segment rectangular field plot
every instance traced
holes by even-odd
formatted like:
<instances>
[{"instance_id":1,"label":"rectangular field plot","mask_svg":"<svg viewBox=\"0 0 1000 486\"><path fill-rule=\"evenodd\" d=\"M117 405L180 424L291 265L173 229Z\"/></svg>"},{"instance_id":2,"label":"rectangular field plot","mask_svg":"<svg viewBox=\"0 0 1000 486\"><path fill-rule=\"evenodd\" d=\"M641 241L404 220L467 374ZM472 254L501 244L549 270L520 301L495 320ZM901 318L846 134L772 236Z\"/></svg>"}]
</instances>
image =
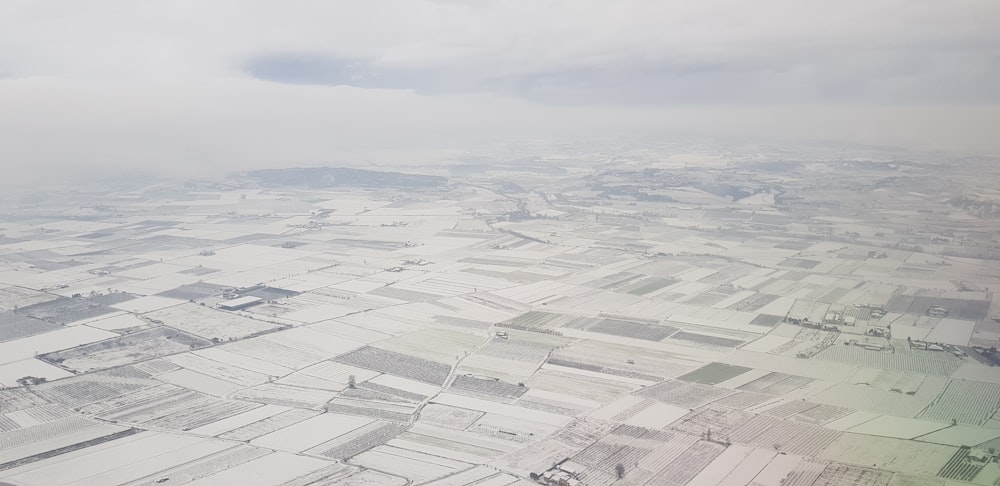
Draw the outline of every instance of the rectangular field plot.
<instances>
[{"instance_id":1,"label":"rectangular field plot","mask_svg":"<svg viewBox=\"0 0 1000 486\"><path fill-rule=\"evenodd\" d=\"M18 380L28 376L39 378L43 378L50 381L67 377L74 375L63 369L37 359L26 359L21 361L17 361L0 365L0 387L14 387L18 386Z\"/></svg>"},{"instance_id":2,"label":"rectangular field plot","mask_svg":"<svg viewBox=\"0 0 1000 486\"><path fill-rule=\"evenodd\" d=\"M116 369L65 378L57 381L45 383L34 387L35 392L52 401L71 408L79 408L97 402L117 399L126 395L132 397L144 390L159 388L176 389L174 385L165 385L153 379L147 374L135 369L126 368ZM130 373L116 373L127 369Z\"/></svg>"},{"instance_id":3,"label":"rectangular field plot","mask_svg":"<svg viewBox=\"0 0 1000 486\"><path fill-rule=\"evenodd\" d=\"M619 291L628 293L634 295L645 295L677 283L681 281L679 279L659 277L647 277L649 278L644 278L621 289Z\"/></svg>"},{"instance_id":4,"label":"rectangular field plot","mask_svg":"<svg viewBox=\"0 0 1000 486\"><path fill-rule=\"evenodd\" d=\"M399 353L366 346L355 351L336 357L336 361L350 365L411 379L422 382L442 386L449 375L451 367L447 365Z\"/></svg>"},{"instance_id":5,"label":"rectangular field plot","mask_svg":"<svg viewBox=\"0 0 1000 486\"><path fill-rule=\"evenodd\" d=\"M713 385L723 382L747 372L751 370L751 368L715 362L713 362L693 371L680 376L676 378L678 380L704 384Z\"/></svg>"},{"instance_id":6,"label":"rectangular field plot","mask_svg":"<svg viewBox=\"0 0 1000 486\"><path fill-rule=\"evenodd\" d=\"M190 433L198 435L214 436L272 417L290 410L289 408L275 405L265 405L217 421L197 428L191 429Z\"/></svg>"},{"instance_id":7,"label":"rectangular field plot","mask_svg":"<svg viewBox=\"0 0 1000 486\"><path fill-rule=\"evenodd\" d=\"M168 478L177 484L188 484L192 481L219 473L227 469L239 466L273 453L269 450L245 445L238 445L217 452L204 455L188 462L164 469L157 472L123 484L123 486L157 486L157 480ZM158 467L166 466L161 462ZM199 451L204 454L204 450Z\"/></svg>"},{"instance_id":8,"label":"rectangular field plot","mask_svg":"<svg viewBox=\"0 0 1000 486\"><path fill-rule=\"evenodd\" d=\"M651 476L655 473L664 470L670 463L678 458L699 440L697 437L677 433L624 425L616 429L604 439L607 443L628 445L638 449L644 449L649 452L637 459L635 463L636 467L646 472Z\"/></svg>"},{"instance_id":9,"label":"rectangular field plot","mask_svg":"<svg viewBox=\"0 0 1000 486\"><path fill-rule=\"evenodd\" d=\"M822 473L828 464L827 461L822 461L810 459L805 459L797 463L792 470L783 479L782 486L812 486ZM832 483L826 482L824 486L846 486L852 483L846 483L842 485L839 483Z\"/></svg>"},{"instance_id":10,"label":"rectangular field plot","mask_svg":"<svg viewBox=\"0 0 1000 486\"><path fill-rule=\"evenodd\" d=\"M0 449L0 479L6 471L42 461L48 458L64 456L135 434L138 430L113 425L93 423L88 426L78 427L65 420L60 428L48 426L41 430L30 430L35 427L25 429L26 434L11 433L14 438L21 434L21 440L13 446ZM24 440L25 435L30 439Z\"/></svg>"},{"instance_id":11,"label":"rectangular field plot","mask_svg":"<svg viewBox=\"0 0 1000 486\"><path fill-rule=\"evenodd\" d=\"M416 409L416 403L405 403L397 399L384 400L385 396L376 394L365 390L354 390L346 391L326 405L327 411L352 415L362 416L371 418L404 423L408 422Z\"/></svg>"},{"instance_id":12,"label":"rectangular field plot","mask_svg":"<svg viewBox=\"0 0 1000 486\"><path fill-rule=\"evenodd\" d=\"M477 411L517 418L521 420L556 426L562 426L572 421L571 417L521 407L488 400L462 396L449 393L442 393L435 398L433 402L440 404Z\"/></svg>"},{"instance_id":13,"label":"rectangular field plot","mask_svg":"<svg viewBox=\"0 0 1000 486\"><path fill-rule=\"evenodd\" d=\"M406 334L378 342L376 346L380 349L439 363L452 363L485 341L483 336L445 329L435 329L431 328Z\"/></svg>"},{"instance_id":14,"label":"rectangular field plot","mask_svg":"<svg viewBox=\"0 0 1000 486\"><path fill-rule=\"evenodd\" d=\"M651 484L675 486L684 486L695 477L706 467L710 464L725 450L724 446L711 442L699 441L686 450L657 473Z\"/></svg>"},{"instance_id":15,"label":"rectangular field plot","mask_svg":"<svg viewBox=\"0 0 1000 486\"><path fill-rule=\"evenodd\" d=\"M904 439L910 439L934 432L943 429L949 425L943 422L936 422L916 419L888 416L883 416L851 428L847 431L854 433Z\"/></svg>"},{"instance_id":16,"label":"rectangular field plot","mask_svg":"<svg viewBox=\"0 0 1000 486\"><path fill-rule=\"evenodd\" d=\"M738 339L709 335L685 331L679 331L668 338L673 339L701 344L705 345L730 348L739 346L745 342Z\"/></svg>"},{"instance_id":17,"label":"rectangular field plot","mask_svg":"<svg viewBox=\"0 0 1000 486\"><path fill-rule=\"evenodd\" d=\"M913 351L908 353L898 352L872 351L859 346L835 345L829 347L815 355L813 359L828 361L886 370L941 376L949 376L963 364L962 360L948 353L928 351Z\"/></svg>"},{"instance_id":18,"label":"rectangular field plot","mask_svg":"<svg viewBox=\"0 0 1000 486\"><path fill-rule=\"evenodd\" d=\"M830 463L818 474L812 485L819 486L886 486L894 475L890 472L880 470L837 463ZM805 483L796 483L797 486Z\"/></svg>"},{"instance_id":19,"label":"rectangular field plot","mask_svg":"<svg viewBox=\"0 0 1000 486\"><path fill-rule=\"evenodd\" d=\"M332 338L330 334L308 327L299 327L269 334L261 338L265 341L292 348L300 352L320 357L312 362L317 362L358 348L363 344L347 337L339 336ZM268 360L273 359L269 355Z\"/></svg>"},{"instance_id":20,"label":"rectangular field plot","mask_svg":"<svg viewBox=\"0 0 1000 486\"><path fill-rule=\"evenodd\" d=\"M219 435L220 438L239 441L248 441L281 429L310 418L319 415L321 412L299 409L291 409L291 410L267 417L252 423L230 430Z\"/></svg>"},{"instance_id":21,"label":"rectangular field plot","mask_svg":"<svg viewBox=\"0 0 1000 486\"><path fill-rule=\"evenodd\" d=\"M17 484L73 485L96 484L121 484L200 457L232 447L230 443L161 433L143 432L78 450L5 472L5 476Z\"/></svg>"},{"instance_id":22,"label":"rectangular field plot","mask_svg":"<svg viewBox=\"0 0 1000 486\"><path fill-rule=\"evenodd\" d=\"M7 413L48 404L49 402L37 394L25 388L12 388L8 389L0 388L0 404L2 404L2 409L0 409L0 413Z\"/></svg>"},{"instance_id":23,"label":"rectangular field plot","mask_svg":"<svg viewBox=\"0 0 1000 486\"><path fill-rule=\"evenodd\" d=\"M820 405L815 407L805 410L789 417L791 420L816 425L823 425L847 416L855 411L849 408L830 405Z\"/></svg>"},{"instance_id":24,"label":"rectangular field plot","mask_svg":"<svg viewBox=\"0 0 1000 486\"><path fill-rule=\"evenodd\" d=\"M330 361L324 361L285 376L274 383L280 384L335 391L340 391L346 389L352 375L356 382L359 387L367 385L365 381L380 375L378 372Z\"/></svg>"},{"instance_id":25,"label":"rectangular field plot","mask_svg":"<svg viewBox=\"0 0 1000 486\"><path fill-rule=\"evenodd\" d=\"M974 462L967 459L970 451L968 447L960 447L940 470L937 475L943 478L953 479L963 481L972 481L979 477L987 465L978 461ZM993 478L983 478L987 480L993 480L997 477L994 473ZM985 481L978 484L988 484ZM994 469L996 465L990 464Z\"/></svg>"},{"instance_id":26,"label":"rectangular field plot","mask_svg":"<svg viewBox=\"0 0 1000 486\"><path fill-rule=\"evenodd\" d=\"M170 328L158 327L152 329L122 336L78 347L46 354L39 356L44 360L59 364L64 367L82 372L114 367L189 350L193 348L210 346L210 341Z\"/></svg>"},{"instance_id":27,"label":"rectangular field plot","mask_svg":"<svg viewBox=\"0 0 1000 486\"><path fill-rule=\"evenodd\" d=\"M844 433L820 454L820 458L861 466L871 467L885 470L935 476L952 457L959 448L954 447L904 440Z\"/></svg>"},{"instance_id":28,"label":"rectangular field plot","mask_svg":"<svg viewBox=\"0 0 1000 486\"><path fill-rule=\"evenodd\" d=\"M802 400L786 400L782 399L772 404L768 404L767 406L754 408L753 411L763 413L773 417L786 418L797 414L806 412L819 406L814 403Z\"/></svg>"},{"instance_id":29,"label":"rectangular field plot","mask_svg":"<svg viewBox=\"0 0 1000 486\"><path fill-rule=\"evenodd\" d=\"M345 460L363 452L387 443L406 430L406 424L382 421L374 421L369 423L316 446L305 452L309 454L339 460Z\"/></svg>"},{"instance_id":30,"label":"rectangular field plot","mask_svg":"<svg viewBox=\"0 0 1000 486\"><path fill-rule=\"evenodd\" d=\"M773 334L763 335L762 337L744 345L740 349L746 351L750 351L762 353L766 353L781 349L794 339Z\"/></svg>"},{"instance_id":31,"label":"rectangular field plot","mask_svg":"<svg viewBox=\"0 0 1000 486\"><path fill-rule=\"evenodd\" d=\"M241 388L241 386L236 384L196 372L186 369L178 370L158 375L157 379L169 383L185 388L218 397L224 397L233 392Z\"/></svg>"},{"instance_id":32,"label":"rectangular field plot","mask_svg":"<svg viewBox=\"0 0 1000 486\"><path fill-rule=\"evenodd\" d=\"M624 424L647 428L658 429L668 426L688 413L687 409L682 408L660 403L654 403L624 420Z\"/></svg>"},{"instance_id":33,"label":"rectangular field plot","mask_svg":"<svg viewBox=\"0 0 1000 486\"><path fill-rule=\"evenodd\" d=\"M675 376L691 370L695 364L694 359L678 357L675 353L616 343L588 340L554 350L549 361L554 364L558 361L561 366L572 366L567 363L579 363L573 367L623 376L630 376L651 381L659 381L666 377ZM700 360L699 365L706 360ZM634 363L627 363L631 359Z\"/></svg>"},{"instance_id":34,"label":"rectangular field plot","mask_svg":"<svg viewBox=\"0 0 1000 486\"><path fill-rule=\"evenodd\" d=\"M180 389L108 410L98 415L101 419L118 423L129 423L149 427L184 431L200 427L257 408L259 404L220 399L189 390Z\"/></svg>"},{"instance_id":35,"label":"rectangular field plot","mask_svg":"<svg viewBox=\"0 0 1000 486\"><path fill-rule=\"evenodd\" d=\"M198 299L216 295L220 295L226 290L225 286L202 282L196 282L198 283L188 284L166 291L162 292L156 295L160 296L183 300Z\"/></svg>"},{"instance_id":36,"label":"rectangular field plot","mask_svg":"<svg viewBox=\"0 0 1000 486\"><path fill-rule=\"evenodd\" d=\"M7 310L12 310L16 308L33 305L58 299L58 296L22 287L12 286L0 288L0 309Z\"/></svg>"},{"instance_id":37,"label":"rectangular field plot","mask_svg":"<svg viewBox=\"0 0 1000 486\"><path fill-rule=\"evenodd\" d=\"M507 398L517 398L524 394L529 388L522 385L508 383L498 380L486 378L480 378L464 375L457 375L451 383L451 388Z\"/></svg>"},{"instance_id":38,"label":"rectangular field plot","mask_svg":"<svg viewBox=\"0 0 1000 486\"><path fill-rule=\"evenodd\" d=\"M484 486L496 486L513 485L518 482L517 478L503 473L498 473L496 469L488 466L478 466L473 468L426 484L426 486L464 486L474 484Z\"/></svg>"},{"instance_id":39,"label":"rectangular field plot","mask_svg":"<svg viewBox=\"0 0 1000 486\"><path fill-rule=\"evenodd\" d=\"M44 333L27 336L12 341L0 342L0 364L15 362L42 356L46 353L50 353L117 337L118 335L114 333L85 326L75 326L73 327L65 327Z\"/></svg>"},{"instance_id":40,"label":"rectangular field plot","mask_svg":"<svg viewBox=\"0 0 1000 486\"><path fill-rule=\"evenodd\" d=\"M541 369L526 383L529 389L541 390L564 395L581 398L598 402L608 402L636 388L636 386L626 382L614 380L613 377L603 378L599 375L591 376L548 369Z\"/></svg>"},{"instance_id":41,"label":"rectangular field plot","mask_svg":"<svg viewBox=\"0 0 1000 486\"><path fill-rule=\"evenodd\" d=\"M334 391L284 385L273 383L266 383L253 387L244 389L232 394L233 398L252 402L315 410L321 410L325 404L337 395Z\"/></svg>"},{"instance_id":42,"label":"rectangular field plot","mask_svg":"<svg viewBox=\"0 0 1000 486\"><path fill-rule=\"evenodd\" d=\"M286 375L294 371L293 369L278 365L259 357L252 357L230 352L217 347L213 347L193 352L192 354L227 366L241 369L273 377Z\"/></svg>"},{"instance_id":43,"label":"rectangular field plot","mask_svg":"<svg viewBox=\"0 0 1000 486\"><path fill-rule=\"evenodd\" d=\"M276 334L262 336L243 340L234 343L223 345L219 349L243 356L262 360L288 369L300 369L319 362L330 357L321 354L300 349L290 345L278 342L272 339Z\"/></svg>"},{"instance_id":44,"label":"rectangular field plot","mask_svg":"<svg viewBox=\"0 0 1000 486\"><path fill-rule=\"evenodd\" d=\"M896 392L874 389L868 386L858 385L837 384L812 396L810 400L819 403L883 414L907 417L916 416L931 403L944 387L944 382L927 381L915 395L907 395Z\"/></svg>"},{"instance_id":45,"label":"rectangular field plot","mask_svg":"<svg viewBox=\"0 0 1000 486\"><path fill-rule=\"evenodd\" d=\"M587 330L601 333L652 341L659 341L668 337L679 330L673 327L663 325L613 319L604 319L591 326Z\"/></svg>"},{"instance_id":46,"label":"rectangular field plot","mask_svg":"<svg viewBox=\"0 0 1000 486\"><path fill-rule=\"evenodd\" d=\"M669 381L651 386L635 392L637 395L655 399L665 403L691 409L696 408L735 393L733 391L700 384L677 381Z\"/></svg>"},{"instance_id":47,"label":"rectangular field plot","mask_svg":"<svg viewBox=\"0 0 1000 486\"><path fill-rule=\"evenodd\" d=\"M749 312L755 312L778 299L778 295L763 293L755 293L726 307L727 309L731 310ZM769 325L764 322L757 322L756 320L751 324L760 325ZM776 316L767 316L761 315L757 317L778 317L778 322L784 318ZM775 324L770 324L769 327L773 326Z\"/></svg>"},{"instance_id":48,"label":"rectangular field plot","mask_svg":"<svg viewBox=\"0 0 1000 486\"><path fill-rule=\"evenodd\" d=\"M218 472L209 476L199 479L187 484L191 486L244 485L256 484L269 485L282 485L313 472L323 469L330 466L330 462L314 458L281 452L275 452Z\"/></svg>"},{"instance_id":49,"label":"rectangular field plot","mask_svg":"<svg viewBox=\"0 0 1000 486\"><path fill-rule=\"evenodd\" d=\"M526 329L553 330L568 324L579 317L571 315L537 311L530 311L502 323L508 325L516 329Z\"/></svg>"},{"instance_id":50,"label":"rectangular field plot","mask_svg":"<svg viewBox=\"0 0 1000 486\"><path fill-rule=\"evenodd\" d=\"M513 331L508 331L508 339L493 338L485 345L476 351L476 355L500 358L509 360L531 362L537 363L546 358L552 350L570 344L571 340L557 336L511 330Z\"/></svg>"},{"instance_id":51,"label":"rectangular field plot","mask_svg":"<svg viewBox=\"0 0 1000 486\"><path fill-rule=\"evenodd\" d=\"M940 396L916 417L945 422L953 420L960 424L982 425L994 414L1000 405L1000 385L989 383L961 380L950 380Z\"/></svg>"},{"instance_id":52,"label":"rectangular field plot","mask_svg":"<svg viewBox=\"0 0 1000 486\"><path fill-rule=\"evenodd\" d=\"M764 449L777 449L778 451L807 456L814 456L835 441L842 433L819 427L775 418L762 415L758 415L736 429L729 435L729 439L734 443L742 444Z\"/></svg>"},{"instance_id":53,"label":"rectangular field plot","mask_svg":"<svg viewBox=\"0 0 1000 486\"><path fill-rule=\"evenodd\" d=\"M420 401L439 392L441 387L430 384L387 374L382 374L365 382L360 384L359 387L393 395L413 401Z\"/></svg>"},{"instance_id":54,"label":"rectangular field plot","mask_svg":"<svg viewBox=\"0 0 1000 486\"><path fill-rule=\"evenodd\" d=\"M884 307L887 312L921 315L925 315L932 306L941 306L949 308L947 316L953 319L976 321L981 320L986 317L989 310L990 302L983 300L975 300L913 295L894 295Z\"/></svg>"},{"instance_id":55,"label":"rectangular field plot","mask_svg":"<svg viewBox=\"0 0 1000 486\"><path fill-rule=\"evenodd\" d=\"M464 430L477 420L484 415L484 412L471 410L433 403L428 403L421 411L418 419L418 423L461 430Z\"/></svg>"},{"instance_id":56,"label":"rectangular field plot","mask_svg":"<svg viewBox=\"0 0 1000 486\"><path fill-rule=\"evenodd\" d=\"M481 463L500 456L503 452L478 445L444 439L437 437L427 436L420 434L404 433L389 441L386 445L404 450L423 453L438 457L465 462L470 464Z\"/></svg>"},{"instance_id":57,"label":"rectangular field plot","mask_svg":"<svg viewBox=\"0 0 1000 486\"><path fill-rule=\"evenodd\" d=\"M136 314L142 314L153 311L186 303L186 300L171 298L153 295L151 296L141 297L128 301L115 304L112 306L116 309Z\"/></svg>"},{"instance_id":58,"label":"rectangular field plot","mask_svg":"<svg viewBox=\"0 0 1000 486\"><path fill-rule=\"evenodd\" d=\"M615 478L616 468L619 464L635 464L653 450L646 447L638 447L629 441L620 442L613 439L609 440L600 440L571 458L574 463L586 466L590 475L597 473L601 476ZM604 481L596 481L591 484L604 484Z\"/></svg>"},{"instance_id":59,"label":"rectangular field plot","mask_svg":"<svg viewBox=\"0 0 1000 486\"><path fill-rule=\"evenodd\" d=\"M114 308L108 307L95 300L81 297L73 298L62 297L55 300L39 303L18 308L17 313L38 319L63 324L67 324L116 312Z\"/></svg>"},{"instance_id":60,"label":"rectangular field plot","mask_svg":"<svg viewBox=\"0 0 1000 486\"><path fill-rule=\"evenodd\" d=\"M464 430L487 439L494 439L506 441L521 447L525 444L537 441L539 437L547 436L557 431L559 427L530 421L520 420L510 416L492 413L487 413Z\"/></svg>"},{"instance_id":61,"label":"rectangular field plot","mask_svg":"<svg viewBox=\"0 0 1000 486\"><path fill-rule=\"evenodd\" d=\"M136 447L154 447L158 445L140 439L132 443L113 446L105 450L96 450L84 456L64 461L82 469L82 475L73 481L53 483L68 486L79 486L93 484L106 484L110 485L131 484L135 481L152 481L162 477L156 475L164 469L184 469L175 467L193 461L197 461L205 456L222 455L231 458L227 453L234 446L221 441L206 440L170 450L157 450L152 457L136 457L135 452L122 450L130 445ZM57 463L43 469L45 475L55 480L71 477L62 467L66 465ZM108 468L100 472L95 471L102 461L108 461ZM112 453L129 459L133 462L121 463L119 457L109 457ZM79 460L89 460L95 462L81 467Z\"/></svg>"},{"instance_id":62,"label":"rectangular field plot","mask_svg":"<svg viewBox=\"0 0 1000 486\"><path fill-rule=\"evenodd\" d=\"M374 421L368 418L330 413L325 413L296 423L259 437L251 441L251 444L268 448L293 452L301 452L319 445L373 422Z\"/></svg>"},{"instance_id":63,"label":"rectangular field plot","mask_svg":"<svg viewBox=\"0 0 1000 486\"><path fill-rule=\"evenodd\" d=\"M689 413L670 425L671 429L695 436L702 436L707 432L718 438L726 437L753 418L756 414L735 410L730 410L723 407L715 407L711 405Z\"/></svg>"},{"instance_id":64,"label":"rectangular field plot","mask_svg":"<svg viewBox=\"0 0 1000 486\"><path fill-rule=\"evenodd\" d=\"M409 479L415 483L422 483L449 475L471 467L471 464L389 446L381 446L356 456L349 461L352 464L373 469Z\"/></svg>"},{"instance_id":65,"label":"rectangular field plot","mask_svg":"<svg viewBox=\"0 0 1000 486\"><path fill-rule=\"evenodd\" d=\"M203 306L190 303L180 305L159 310L146 314L145 317L162 322L164 325L184 331L203 338L223 340L242 338L284 327L280 325L253 319Z\"/></svg>"},{"instance_id":66,"label":"rectangular field plot","mask_svg":"<svg viewBox=\"0 0 1000 486\"><path fill-rule=\"evenodd\" d=\"M953 446L966 446L975 447L1000 438L1000 429L966 425L956 425L919 437L920 441Z\"/></svg>"},{"instance_id":67,"label":"rectangular field plot","mask_svg":"<svg viewBox=\"0 0 1000 486\"><path fill-rule=\"evenodd\" d=\"M0 311L0 342L9 341L32 335L44 333L53 330L63 327L58 324L41 320L28 316L21 315L13 312Z\"/></svg>"},{"instance_id":68,"label":"rectangular field plot","mask_svg":"<svg viewBox=\"0 0 1000 486\"><path fill-rule=\"evenodd\" d=\"M241 386L252 386L268 382L268 376L207 358L201 355L192 353L183 353L164 358L164 360L188 370Z\"/></svg>"},{"instance_id":69,"label":"rectangular field plot","mask_svg":"<svg viewBox=\"0 0 1000 486\"><path fill-rule=\"evenodd\" d=\"M813 381L812 379L798 376L783 374L785 373L772 372L772 373L739 387L739 390L744 391L770 394L781 396L806 385Z\"/></svg>"},{"instance_id":70,"label":"rectangular field plot","mask_svg":"<svg viewBox=\"0 0 1000 486\"><path fill-rule=\"evenodd\" d=\"M926 341L942 343L963 346L969 345L975 331L976 321L967 321L952 319L941 319L927 335L922 338Z\"/></svg>"},{"instance_id":71,"label":"rectangular field plot","mask_svg":"<svg viewBox=\"0 0 1000 486\"><path fill-rule=\"evenodd\" d=\"M934 478L923 476L919 476L901 473L895 473L887 486L945 486L945 480L938 478Z\"/></svg>"},{"instance_id":72,"label":"rectangular field plot","mask_svg":"<svg viewBox=\"0 0 1000 486\"><path fill-rule=\"evenodd\" d=\"M10 416L4 416L0 421L3 425L0 429L0 458L5 458L3 463L23 457L32 453L24 454L25 448L42 441L52 441L61 436L72 437L78 437L78 432L105 425L93 420L68 414L63 416L53 416L40 419L28 416L29 420L24 417ZM21 411L13 414L26 415ZM71 442L61 444L68 445L75 442ZM117 427L113 432L122 429Z\"/></svg>"},{"instance_id":73,"label":"rectangular field plot","mask_svg":"<svg viewBox=\"0 0 1000 486\"><path fill-rule=\"evenodd\" d=\"M430 445L439 444L443 447L462 453L476 454L482 457L494 457L520 449L524 444L503 438L490 437L470 430L461 430L418 423L411 426L400 438L420 443L426 443Z\"/></svg>"},{"instance_id":74,"label":"rectangular field plot","mask_svg":"<svg viewBox=\"0 0 1000 486\"><path fill-rule=\"evenodd\" d=\"M778 454L771 459L752 479L745 479L745 482L736 484L758 484L765 485L776 484L783 485L787 484L786 479L795 468L802 462L803 458L795 456L791 456ZM760 451L759 454L765 451Z\"/></svg>"},{"instance_id":75,"label":"rectangular field plot","mask_svg":"<svg viewBox=\"0 0 1000 486\"><path fill-rule=\"evenodd\" d=\"M752 483L757 475L761 472L776 455L775 451L748 448L741 446L730 446L696 477L687 486L742 486Z\"/></svg>"}]
</instances>

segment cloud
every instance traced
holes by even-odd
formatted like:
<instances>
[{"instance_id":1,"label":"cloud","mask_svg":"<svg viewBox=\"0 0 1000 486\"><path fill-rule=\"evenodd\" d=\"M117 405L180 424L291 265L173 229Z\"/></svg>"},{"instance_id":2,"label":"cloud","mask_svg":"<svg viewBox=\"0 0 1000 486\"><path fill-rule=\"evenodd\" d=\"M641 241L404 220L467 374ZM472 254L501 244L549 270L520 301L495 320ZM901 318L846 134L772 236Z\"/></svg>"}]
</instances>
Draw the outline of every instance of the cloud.
<instances>
[{"instance_id":1,"label":"cloud","mask_svg":"<svg viewBox=\"0 0 1000 486\"><path fill-rule=\"evenodd\" d=\"M48 169L137 168L187 171L359 159L376 150L463 147L505 139L647 135L651 137L709 136L777 140L820 139L996 153L1000 75L1000 6L993 0L938 2L883 0L828 2L795 0L617 1L580 0L436 1L426 0L344 1L180 0L171 2L14 0L0 4L0 128L6 133L0 160L26 174Z\"/></svg>"},{"instance_id":2,"label":"cloud","mask_svg":"<svg viewBox=\"0 0 1000 486\"><path fill-rule=\"evenodd\" d=\"M273 81L408 89L434 94L445 92L492 92L525 97L538 102L642 102L657 103L846 101L904 103L996 102L1000 68L1000 6L991 0L916 3L906 0L827 2L794 0L622 1L572 0L455 1L389 0L378 2L330 1L186 1L149 3L121 1L76 2L66 0L47 2L16 1L0 30L9 41L0 44L0 65L13 74L95 78L197 78L207 76L250 75Z\"/></svg>"}]
</instances>

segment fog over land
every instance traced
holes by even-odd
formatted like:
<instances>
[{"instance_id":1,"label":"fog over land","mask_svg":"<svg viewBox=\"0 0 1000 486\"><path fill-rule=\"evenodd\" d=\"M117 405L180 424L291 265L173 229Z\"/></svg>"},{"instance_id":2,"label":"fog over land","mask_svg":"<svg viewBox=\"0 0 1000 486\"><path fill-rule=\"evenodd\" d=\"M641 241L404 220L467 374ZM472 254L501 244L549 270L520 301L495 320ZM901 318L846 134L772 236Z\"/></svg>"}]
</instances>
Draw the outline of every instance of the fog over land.
<instances>
[{"instance_id":1,"label":"fog over land","mask_svg":"<svg viewBox=\"0 0 1000 486\"><path fill-rule=\"evenodd\" d=\"M226 2L100 3L8 1L0 9L0 128L5 136L0 152L9 180L34 180L44 171L88 175L96 168L164 173L337 162L351 165L385 150L475 148L495 141L634 136L777 142L832 141L996 154L1000 73L999 7L993 1L921 2L890 0L838 3L769 0L764 2L534 2Z\"/></svg>"},{"instance_id":2,"label":"fog over land","mask_svg":"<svg viewBox=\"0 0 1000 486\"><path fill-rule=\"evenodd\" d=\"M1000 472L1000 14L996 1L459 1L0 1L0 486L999 486Z\"/></svg>"}]
</instances>

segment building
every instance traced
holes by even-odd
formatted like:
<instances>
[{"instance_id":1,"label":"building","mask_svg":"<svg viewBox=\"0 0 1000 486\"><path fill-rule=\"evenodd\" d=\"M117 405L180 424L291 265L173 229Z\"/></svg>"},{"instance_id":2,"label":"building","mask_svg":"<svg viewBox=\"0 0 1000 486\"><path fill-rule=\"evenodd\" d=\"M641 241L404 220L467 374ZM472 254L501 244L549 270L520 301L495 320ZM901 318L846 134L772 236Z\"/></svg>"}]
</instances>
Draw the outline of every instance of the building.
<instances>
[{"instance_id":1,"label":"building","mask_svg":"<svg viewBox=\"0 0 1000 486\"><path fill-rule=\"evenodd\" d=\"M246 296L221 302L217 306L218 308L229 311L239 311L262 303L263 299L251 296Z\"/></svg>"}]
</instances>

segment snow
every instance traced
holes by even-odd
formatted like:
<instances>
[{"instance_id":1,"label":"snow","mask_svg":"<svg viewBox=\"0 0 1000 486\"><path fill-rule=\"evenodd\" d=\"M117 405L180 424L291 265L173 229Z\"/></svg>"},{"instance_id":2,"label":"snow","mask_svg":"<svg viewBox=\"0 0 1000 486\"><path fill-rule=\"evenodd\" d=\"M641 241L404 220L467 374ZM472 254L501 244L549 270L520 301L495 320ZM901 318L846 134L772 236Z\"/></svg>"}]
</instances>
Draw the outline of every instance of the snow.
<instances>
[{"instance_id":1,"label":"snow","mask_svg":"<svg viewBox=\"0 0 1000 486\"><path fill-rule=\"evenodd\" d=\"M911 439L923 435L942 429L950 425L945 423L910 418L906 418L890 416L882 416L855 426L848 429L849 432L887 437Z\"/></svg>"},{"instance_id":2,"label":"snow","mask_svg":"<svg viewBox=\"0 0 1000 486\"><path fill-rule=\"evenodd\" d=\"M309 473L328 466L334 463L314 458L281 452L276 452L252 461L241 464L212 475L190 482L187 486L229 486L236 485L277 486Z\"/></svg>"},{"instance_id":3,"label":"snow","mask_svg":"<svg viewBox=\"0 0 1000 486\"><path fill-rule=\"evenodd\" d=\"M369 418L332 413L324 413L254 439L251 444L274 449L295 452L301 452L375 421Z\"/></svg>"},{"instance_id":4,"label":"snow","mask_svg":"<svg viewBox=\"0 0 1000 486\"><path fill-rule=\"evenodd\" d=\"M625 421L626 424L653 429L660 429L674 422L689 413L688 409L683 408L661 403L654 403L654 404L642 410Z\"/></svg>"},{"instance_id":5,"label":"snow","mask_svg":"<svg viewBox=\"0 0 1000 486\"><path fill-rule=\"evenodd\" d=\"M37 359L26 359L20 361L12 362L0 365L0 386L13 387L18 386L17 380L26 376L43 377L50 381L74 375L67 371Z\"/></svg>"},{"instance_id":6,"label":"snow","mask_svg":"<svg viewBox=\"0 0 1000 486\"><path fill-rule=\"evenodd\" d=\"M571 417L509 405L497 402L447 393L442 393L433 400L433 402L467 409L499 414L518 418L522 420L557 426L563 426L569 423L572 419Z\"/></svg>"},{"instance_id":7,"label":"snow","mask_svg":"<svg viewBox=\"0 0 1000 486\"><path fill-rule=\"evenodd\" d=\"M191 430L192 434L198 435L215 436L264 419L290 410L290 408L282 406L269 404L202 426Z\"/></svg>"},{"instance_id":8,"label":"snow","mask_svg":"<svg viewBox=\"0 0 1000 486\"><path fill-rule=\"evenodd\" d=\"M30 336L15 340L0 343L0 364L7 364L32 358L36 355L65 349L117 337L117 334L83 325L55 330L47 333Z\"/></svg>"}]
</instances>

